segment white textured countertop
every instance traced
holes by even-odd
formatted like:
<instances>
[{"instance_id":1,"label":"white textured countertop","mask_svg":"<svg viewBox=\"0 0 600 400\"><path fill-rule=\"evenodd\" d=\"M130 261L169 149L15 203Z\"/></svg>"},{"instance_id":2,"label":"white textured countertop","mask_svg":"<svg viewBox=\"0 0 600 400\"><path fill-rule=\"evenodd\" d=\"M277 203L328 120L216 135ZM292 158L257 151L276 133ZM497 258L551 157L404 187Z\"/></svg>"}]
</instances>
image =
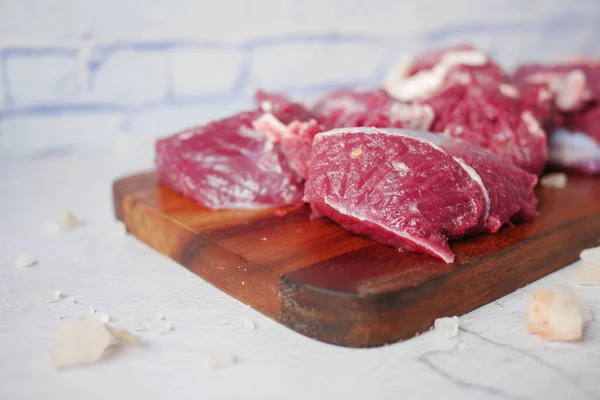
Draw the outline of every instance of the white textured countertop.
<instances>
[{"instance_id":1,"label":"white textured countertop","mask_svg":"<svg viewBox=\"0 0 600 400\"><path fill-rule=\"evenodd\" d=\"M570 266L523 289L460 318L459 336L448 340L430 332L408 341L376 349L348 349L320 343L302 336L270 320L201 280L132 237L120 237L112 213L111 182L115 177L151 167L151 147L128 153L89 149L76 152L63 149L39 153L36 157L0 159L0 399L218 399L336 399L396 399L400 398L453 399L600 399L600 288L572 286L576 265ZM126 349L96 364L59 371L50 367L49 352L54 329L60 324L88 314L91 307L116 319L134 313L160 313L175 327L170 333L137 332L144 347ZM527 333L523 321L526 303L534 289L559 283L570 284L589 306L597 318L586 325L584 340L578 344L546 343ZM51 234L44 232L44 223L55 220L62 211L73 211L85 225L72 231ZM234 353L240 361L230 368L214 371L208 368L209 355L219 348ZM72 306L65 299L42 305L41 296L50 290L60 290L78 301ZM23 252L39 261L33 268L14 268L14 259ZM244 330L240 324L243 315L255 322L257 330Z\"/></svg>"}]
</instances>

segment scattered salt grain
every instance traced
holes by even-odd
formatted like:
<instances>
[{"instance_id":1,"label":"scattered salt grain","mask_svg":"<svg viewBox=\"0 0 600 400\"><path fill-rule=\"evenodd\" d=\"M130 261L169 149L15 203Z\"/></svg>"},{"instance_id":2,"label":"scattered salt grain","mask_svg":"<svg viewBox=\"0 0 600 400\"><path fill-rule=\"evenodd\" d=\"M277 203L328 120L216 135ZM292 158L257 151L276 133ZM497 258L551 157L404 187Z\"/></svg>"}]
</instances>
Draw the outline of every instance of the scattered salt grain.
<instances>
[{"instance_id":1,"label":"scattered salt grain","mask_svg":"<svg viewBox=\"0 0 600 400\"><path fill-rule=\"evenodd\" d=\"M16 268L25 268L33 266L37 264L37 260L33 259L29 255L25 254L21 254L15 259L14 264Z\"/></svg>"},{"instance_id":2,"label":"scattered salt grain","mask_svg":"<svg viewBox=\"0 0 600 400\"><path fill-rule=\"evenodd\" d=\"M242 316L241 319L241 325L243 329L248 330L252 330L256 329L256 327L255 323L245 316Z\"/></svg>"},{"instance_id":3,"label":"scattered salt grain","mask_svg":"<svg viewBox=\"0 0 600 400\"><path fill-rule=\"evenodd\" d=\"M592 318L589 308L568 288L564 286L557 286L552 289L545 289L537 290L529 302L525 319L528 330L531 334L535 334L543 340L550 341L576 341L581 339L585 322Z\"/></svg>"},{"instance_id":4,"label":"scattered salt grain","mask_svg":"<svg viewBox=\"0 0 600 400\"><path fill-rule=\"evenodd\" d=\"M76 322L64 324L57 328L51 350L51 362L54 367L58 368L82 364L88 364L98 361L102 356L108 347L116 341L136 346L140 345L139 340L128 332L112 328L97 320L90 318L83 318Z\"/></svg>"},{"instance_id":5,"label":"scattered salt grain","mask_svg":"<svg viewBox=\"0 0 600 400\"><path fill-rule=\"evenodd\" d=\"M236 357L230 352L223 350L217 350L211 354L209 360L209 364L210 368L214 370L226 368L232 366L236 363Z\"/></svg>"},{"instance_id":6,"label":"scattered salt grain","mask_svg":"<svg viewBox=\"0 0 600 400\"><path fill-rule=\"evenodd\" d=\"M591 248L583 250L580 254L580 259L586 262L591 263L600 263L600 245L599 247Z\"/></svg>"},{"instance_id":7,"label":"scattered salt grain","mask_svg":"<svg viewBox=\"0 0 600 400\"><path fill-rule=\"evenodd\" d=\"M57 290L55 290L43 294L42 297L42 302L45 304L49 304L58 301L61 296L61 292Z\"/></svg>"},{"instance_id":8,"label":"scattered salt grain","mask_svg":"<svg viewBox=\"0 0 600 400\"><path fill-rule=\"evenodd\" d=\"M99 360L111 343L111 336L104 324L99 321L90 319L82 319L77 322L64 324L57 328L51 350L51 361L53 366L57 368L73 365L92 363Z\"/></svg>"},{"instance_id":9,"label":"scattered salt grain","mask_svg":"<svg viewBox=\"0 0 600 400\"><path fill-rule=\"evenodd\" d=\"M105 323L109 323L111 319L109 315L99 312L96 311L93 313L93 317L101 322Z\"/></svg>"},{"instance_id":10,"label":"scattered salt grain","mask_svg":"<svg viewBox=\"0 0 600 400\"><path fill-rule=\"evenodd\" d=\"M452 317L447 317L439 318L434 321L434 331L443 337L447 338L451 338L457 336L459 324L459 320L457 316Z\"/></svg>"},{"instance_id":11,"label":"scattered salt grain","mask_svg":"<svg viewBox=\"0 0 600 400\"><path fill-rule=\"evenodd\" d=\"M591 263L584 262L582 266L577 270L575 278L575 283L580 285L591 286L600 286L600 260L599 262Z\"/></svg>"},{"instance_id":12,"label":"scattered salt grain","mask_svg":"<svg viewBox=\"0 0 600 400\"><path fill-rule=\"evenodd\" d=\"M73 229L81 225L80 221L77 218L73 213L69 212L63 212L59 217L57 223L60 231L64 231Z\"/></svg>"},{"instance_id":13,"label":"scattered salt grain","mask_svg":"<svg viewBox=\"0 0 600 400\"><path fill-rule=\"evenodd\" d=\"M566 187L567 183L567 177L565 173L552 173L541 177L540 184L545 187L551 188L562 189Z\"/></svg>"},{"instance_id":14,"label":"scattered salt grain","mask_svg":"<svg viewBox=\"0 0 600 400\"><path fill-rule=\"evenodd\" d=\"M124 223L118 223L116 227L115 228L115 235L120 238L125 237L126 237L127 233L127 231L126 227Z\"/></svg>"},{"instance_id":15,"label":"scattered salt grain","mask_svg":"<svg viewBox=\"0 0 600 400\"><path fill-rule=\"evenodd\" d=\"M265 237L260 238L261 241L267 241L267 238Z\"/></svg>"},{"instance_id":16,"label":"scattered salt grain","mask_svg":"<svg viewBox=\"0 0 600 400\"><path fill-rule=\"evenodd\" d=\"M126 330L113 328L107 325L106 328L112 336L120 342L132 345L136 347L140 347L141 343L138 338Z\"/></svg>"}]
</instances>

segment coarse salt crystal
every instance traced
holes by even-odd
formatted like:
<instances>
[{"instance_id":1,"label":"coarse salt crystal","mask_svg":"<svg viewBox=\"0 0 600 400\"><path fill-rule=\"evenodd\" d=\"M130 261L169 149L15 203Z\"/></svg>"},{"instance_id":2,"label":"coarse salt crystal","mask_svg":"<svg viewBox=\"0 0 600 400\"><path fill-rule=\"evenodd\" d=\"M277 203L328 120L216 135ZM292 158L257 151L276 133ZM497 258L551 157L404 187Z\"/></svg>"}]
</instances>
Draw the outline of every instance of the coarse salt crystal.
<instances>
[{"instance_id":1,"label":"coarse salt crystal","mask_svg":"<svg viewBox=\"0 0 600 400\"><path fill-rule=\"evenodd\" d=\"M567 177L565 173L552 173L542 177L540 180L540 184L545 187L560 189L566 188L567 182Z\"/></svg>"},{"instance_id":2,"label":"coarse salt crystal","mask_svg":"<svg viewBox=\"0 0 600 400\"><path fill-rule=\"evenodd\" d=\"M124 223L119 222L116 226L115 229L115 235L118 237L123 238L121 237L126 237L127 233L127 229Z\"/></svg>"},{"instance_id":3,"label":"coarse salt crystal","mask_svg":"<svg viewBox=\"0 0 600 400\"><path fill-rule=\"evenodd\" d=\"M591 263L600 263L600 246L598 247L590 248L583 250L580 254L580 259L586 262Z\"/></svg>"},{"instance_id":4,"label":"coarse salt crystal","mask_svg":"<svg viewBox=\"0 0 600 400\"><path fill-rule=\"evenodd\" d=\"M243 329L248 330L252 330L256 329L256 327L255 323L245 316L242 316L241 319L241 325Z\"/></svg>"},{"instance_id":5,"label":"coarse salt crystal","mask_svg":"<svg viewBox=\"0 0 600 400\"><path fill-rule=\"evenodd\" d=\"M586 286L600 286L600 262L596 262L592 263L584 262L582 266L577 270L575 278L575 283Z\"/></svg>"},{"instance_id":6,"label":"coarse salt crystal","mask_svg":"<svg viewBox=\"0 0 600 400\"><path fill-rule=\"evenodd\" d=\"M72 213L70 212L63 212L59 217L57 222L59 227L61 231L64 231L76 228L77 227L81 224L77 217Z\"/></svg>"},{"instance_id":7,"label":"coarse salt crystal","mask_svg":"<svg viewBox=\"0 0 600 400\"><path fill-rule=\"evenodd\" d=\"M457 336L458 332L459 324L459 320L457 316L451 317L445 317L439 318L434 321L434 331L440 335L444 337L449 338Z\"/></svg>"},{"instance_id":8,"label":"coarse salt crystal","mask_svg":"<svg viewBox=\"0 0 600 400\"><path fill-rule=\"evenodd\" d=\"M542 339L548 341L573 341L580 340L582 336L584 323L592 318L590 311L587 307L569 288L562 286L556 286L555 288L538 290L534 293L528 304L526 316L526 324L529 332L536 335Z\"/></svg>"},{"instance_id":9,"label":"coarse salt crystal","mask_svg":"<svg viewBox=\"0 0 600 400\"><path fill-rule=\"evenodd\" d=\"M138 338L133 335L129 331L121 329L117 329L106 325L105 327L114 338L123 343L129 344L137 347L141 347L141 343Z\"/></svg>"},{"instance_id":10,"label":"coarse salt crystal","mask_svg":"<svg viewBox=\"0 0 600 400\"><path fill-rule=\"evenodd\" d=\"M232 366L236 363L236 357L230 352L223 350L217 350L211 354L209 360L209 364L210 368L214 370L226 368Z\"/></svg>"},{"instance_id":11,"label":"coarse salt crystal","mask_svg":"<svg viewBox=\"0 0 600 400\"><path fill-rule=\"evenodd\" d=\"M49 304L58 301L61 296L61 291L55 290L43 294L42 297L42 302L45 304Z\"/></svg>"},{"instance_id":12,"label":"coarse salt crystal","mask_svg":"<svg viewBox=\"0 0 600 400\"><path fill-rule=\"evenodd\" d=\"M109 315L99 312L96 311L93 315L93 317L104 323L109 323L111 319Z\"/></svg>"},{"instance_id":13,"label":"coarse salt crystal","mask_svg":"<svg viewBox=\"0 0 600 400\"><path fill-rule=\"evenodd\" d=\"M100 359L108 347L112 344L114 340L136 346L140 345L139 340L126 331L115 329L107 326L103 323L92 318L83 318L76 322L64 324L58 327L56 331L51 349L51 359L52 365L56 368L65 367L75 365L92 363Z\"/></svg>"}]
</instances>

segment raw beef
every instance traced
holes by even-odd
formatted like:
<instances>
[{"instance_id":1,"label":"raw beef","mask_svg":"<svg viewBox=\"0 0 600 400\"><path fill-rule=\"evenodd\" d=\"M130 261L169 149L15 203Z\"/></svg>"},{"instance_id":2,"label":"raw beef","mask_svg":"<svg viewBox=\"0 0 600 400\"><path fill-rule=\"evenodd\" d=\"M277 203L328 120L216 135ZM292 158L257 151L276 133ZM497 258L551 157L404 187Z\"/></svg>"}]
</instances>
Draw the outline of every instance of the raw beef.
<instances>
[{"instance_id":1,"label":"raw beef","mask_svg":"<svg viewBox=\"0 0 600 400\"><path fill-rule=\"evenodd\" d=\"M196 127L157 141L156 146L156 164L160 182L205 206L212 209L234 208L245 209L300 203L303 193L303 184L301 179L290 167L279 145L253 128L252 122L264 114L261 110L241 113L231 117L202 126Z\"/></svg>"},{"instance_id":2,"label":"raw beef","mask_svg":"<svg viewBox=\"0 0 600 400\"><path fill-rule=\"evenodd\" d=\"M569 63L549 67L536 64L530 65L524 65L518 68L515 74L514 79L519 82L523 82L531 84L542 84L547 86L551 92L555 95L554 102L558 111L563 112L575 112L580 111L588 105L591 101L598 102L600 99L600 64L584 63Z\"/></svg>"},{"instance_id":3,"label":"raw beef","mask_svg":"<svg viewBox=\"0 0 600 400\"><path fill-rule=\"evenodd\" d=\"M287 126L271 113L265 113L259 118L252 122L255 129L263 134L275 143L280 143L284 154L291 168L303 179L307 179L308 175L308 167L313 138L317 134L323 131L322 127L314 118L307 121L292 120Z\"/></svg>"},{"instance_id":4,"label":"raw beef","mask_svg":"<svg viewBox=\"0 0 600 400\"><path fill-rule=\"evenodd\" d=\"M391 75L384 85L390 95L401 100L413 100L418 104L430 106L435 116L430 131L448 136L461 139L492 151L501 157L514 163L529 172L540 175L548 158L546 134L536 118L545 113L543 105L537 103L538 92L528 91L523 101L519 89L508 82L505 73L483 53L470 49L461 48L446 51L427 54L414 61L418 67L403 67ZM529 100L531 96L536 96L536 101Z\"/></svg>"},{"instance_id":5,"label":"raw beef","mask_svg":"<svg viewBox=\"0 0 600 400\"><path fill-rule=\"evenodd\" d=\"M294 102L281 94L268 92L259 89L255 94L255 102L261 111L275 115L283 123L287 125L295 120L302 121L307 121L311 119L317 119L317 115L309 110L303 105L300 103Z\"/></svg>"},{"instance_id":6,"label":"raw beef","mask_svg":"<svg viewBox=\"0 0 600 400\"><path fill-rule=\"evenodd\" d=\"M430 133L396 129L364 128L341 128L319 134L314 138L309 178L306 183L304 200L312 204L315 214L327 216L352 232L369 237L381 243L397 247L402 250L426 253L450 263L455 259L448 245L448 239L485 231L496 232L503 224L521 220L530 220L536 216L536 200L533 190L538 178L488 152L463 142Z\"/></svg>"},{"instance_id":7,"label":"raw beef","mask_svg":"<svg viewBox=\"0 0 600 400\"><path fill-rule=\"evenodd\" d=\"M540 87L550 93L555 112L538 115L550 132L550 162L556 165L568 168L576 169L589 174L600 174L600 64L595 64L589 61L580 59L575 62L553 66L529 65L521 66L515 74L514 80L521 87L529 88L534 87Z\"/></svg>"},{"instance_id":8,"label":"raw beef","mask_svg":"<svg viewBox=\"0 0 600 400\"><path fill-rule=\"evenodd\" d=\"M461 139L490 150L501 157L512 162L529 172L540 175L548 159L546 135L532 111L523 111L523 107L519 101L501 91L501 86L494 83L473 82L469 84L451 83L429 98L422 100L423 104L431 106L436 116L430 131L442 133L446 136Z\"/></svg>"},{"instance_id":9,"label":"raw beef","mask_svg":"<svg viewBox=\"0 0 600 400\"><path fill-rule=\"evenodd\" d=\"M421 130L428 130L433 118L433 112L428 106L412 105L393 100L383 89L367 90L343 89L326 94L317 101L312 110L327 129L343 127L359 127L363 126L407 128Z\"/></svg>"},{"instance_id":10,"label":"raw beef","mask_svg":"<svg viewBox=\"0 0 600 400\"><path fill-rule=\"evenodd\" d=\"M280 94L270 93L260 90L255 95L255 101L264 114L253 122L253 126L275 143L279 143L290 166L301 178L306 179L308 172L308 165L313 137L324 130L319 115L309 110L302 104L295 102Z\"/></svg>"},{"instance_id":11,"label":"raw beef","mask_svg":"<svg viewBox=\"0 0 600 400\"><path fill-rule=\"evenodd\" d=\"M409 58L401 61L398 66L394 68L383 84L384 88L391 97L403 101L413 101L430 97L440 90L448 80L457 80L466 84L470 83L472 76L467 75L476 75L483 79L489 79L499 83L506 80L505 74L499 66L491 61L487 55L474 49L470 46L460 46L450 49L426 53L414 59ZM460 67L460 73L456 73L456 67Z\"/></svg>"}]
</instances>

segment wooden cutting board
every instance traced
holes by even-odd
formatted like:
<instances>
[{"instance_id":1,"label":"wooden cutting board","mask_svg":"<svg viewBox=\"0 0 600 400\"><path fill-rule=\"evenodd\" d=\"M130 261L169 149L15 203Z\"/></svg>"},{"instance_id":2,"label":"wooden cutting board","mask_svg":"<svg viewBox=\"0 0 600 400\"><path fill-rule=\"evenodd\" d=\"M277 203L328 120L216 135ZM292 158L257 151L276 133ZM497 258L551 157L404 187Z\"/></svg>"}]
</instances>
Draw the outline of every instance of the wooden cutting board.
<instances>
[{"instance_id":1,"label":"wooden cutting board","mask_svg":"<svg viewBox=\"0 0 600 400\"><path fill-rule=\"evenodd\" d=\"M582 249L600 245L600 178L570 174L566 190L537 187L540 217L532 222L504 228L497 234L487 234L452 242L451 246L456 255L456 263L449 265L427 255L401 252L347 232L328 219L309 220L309 208L291 209L285 217L277 216L276 209L254 210L208 210L158 184L154 173L142 173L117 180L113 185L116 217L124 221L130 233L187 268L213 285L271 318L300 333L324 342L353 347L377 346L409 338L430 328L436 318L463 314L486 304L575 261Z\"/></svg>"}]
</instances>

